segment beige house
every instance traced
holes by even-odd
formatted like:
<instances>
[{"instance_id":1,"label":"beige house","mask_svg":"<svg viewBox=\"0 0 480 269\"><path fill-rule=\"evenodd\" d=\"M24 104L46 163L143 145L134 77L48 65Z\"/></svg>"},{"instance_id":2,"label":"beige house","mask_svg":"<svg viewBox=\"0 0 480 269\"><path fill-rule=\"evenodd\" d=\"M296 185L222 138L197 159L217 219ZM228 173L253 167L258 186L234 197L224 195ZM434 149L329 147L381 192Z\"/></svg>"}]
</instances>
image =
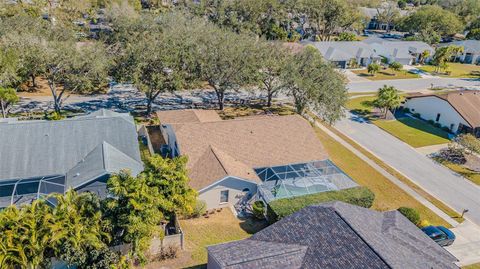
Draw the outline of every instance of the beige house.
<instances>
[{"instance_id":1,"label":"beige house","mask_svg":"<svg viewBox=\"0 0 480 269\"><path fill-rule=\"evenodd\" d=\"M190 185L199 192L199 199L206 201L208 209L229 206L237 208L256 196L260 188L266 189L264 180L271 180L271 187L275 189L275 195L266 194L268 199L272 199L276 195L294 195L292 189L308 185L311 191L316 191L320 189L317 183L319 179L308 178L308 183L304 176L299 182L300 176L295 174L295 183L289 182L280 186L273 184L281 179L277 175L283 175L283 179L287 179L293 173L287 174L286 165L295 164L295 168L302 169L303 174L317 170L323 171L336 180L332 182L325 176L321 178L324 189L329 190L357 186L353 181L336 169L329 169L333 164L326 160L328 156L313 130L307 121L298 115L284 116L262 116L246 117L230 120L222 120L214 110L178 110L158 112L165 144L162 149L163 155L173 157L180 155L186 155L189 159L187 166L191 180ZM276 172L268 172L268 179L266 170L274 168Z\"/></svg>"},{"instance_id":2,"label":"beige house","mask_svg":"<svg viewBox=\"0 0 480 269\"><path fill-rule=\"evenodd\" d=\"M457 91L440 94L432 94L416 95L407 97L404 106L409 109L412 113L418 113L424 120L431 120L448 128L455 133L470 133L474 134L478 137L480 137L480 91L471 91L466 90L462 91Z\"/></svg>"}]
</instances>

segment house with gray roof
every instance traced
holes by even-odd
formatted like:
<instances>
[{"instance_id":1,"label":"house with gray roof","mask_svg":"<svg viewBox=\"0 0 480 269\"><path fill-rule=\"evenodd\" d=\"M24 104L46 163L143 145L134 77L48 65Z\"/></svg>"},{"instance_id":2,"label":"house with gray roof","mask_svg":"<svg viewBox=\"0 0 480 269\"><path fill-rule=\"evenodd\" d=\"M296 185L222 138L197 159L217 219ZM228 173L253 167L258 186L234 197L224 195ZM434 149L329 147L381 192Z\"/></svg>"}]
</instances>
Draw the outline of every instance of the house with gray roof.
<instances>
[{"instance_id":1,"label":"house with gray roof","mask_svg":"<svg viewBox=\"0 0 480 269\"><path fill-rule=\"evenodd\" d=\"M353 65L366 66L373 62L379 62L381 57L377 55L368 44L362 42L350 41L343 41L321 42L304 41L302 44L307 45L311 45L318 49L324 58L330 62L335 66L343 69L351 67L356 67Z\"/></svg>"},{"instance_id":2,"label":"house with gray roof","mask_svg":"<svg viewBox=\"0 0 480 269\"><path fill-rule=\"evenodd\" d=\"M405 41L384 39L376 37L372 37L361 41L364 43L368 44L375 53L387 59L388 63L397 62L401 63L403 65L411 65L417 63L421 60L421 54L425 51L429 51L431 57L433 56L435 51L432 47L424 42L418 41Z\"/></svg>"},{"instance_id":3,"label":"house with gray roof","mask_svg":"<svg viewBox=\"0 0 480 269\"><path fill-rule=\"evenodd\" d=\"M17 205L30 202L51 193L63 193L70 188L80 191L88 191L96 193L102 197L106 196L106 181L110 175L124 169L129 169L134 176L143 170L143 166L140 156L136 127L132 116L105 110L101 110L91 114L58 121L5 121L0 123L0 208L13 204Z\"/></svg>"},{"instance_id":4,"label":"house with gray roof","mask_svg":"<svg viewBox=\"0 0 480 269\"><path fill-rule=\"evenodd\" d=\"M427 236L417 227L397 211L380 212L336 201L306 207L266 228L247 239L215 245L208 247L208 269L233 268L239 269L248 268L320 268L324 269L357 268L394 268L405 269L458 268L454 263L457 259Z\"/></svg>"},{"instance_id":5,"label":"house with gray roof","mask_svg":"<svg viewBox=\"0 0 480 269\"><path fill-rule=\"evenodd\" d=\"M456 58L457 61L468 64L480 64L480 41L478 40L463 40L459 41L455 41L447 43L440 44L439 46L448 46L452 45L459 46L464 48L464 52Z\"/></svg>"}]
</instances>

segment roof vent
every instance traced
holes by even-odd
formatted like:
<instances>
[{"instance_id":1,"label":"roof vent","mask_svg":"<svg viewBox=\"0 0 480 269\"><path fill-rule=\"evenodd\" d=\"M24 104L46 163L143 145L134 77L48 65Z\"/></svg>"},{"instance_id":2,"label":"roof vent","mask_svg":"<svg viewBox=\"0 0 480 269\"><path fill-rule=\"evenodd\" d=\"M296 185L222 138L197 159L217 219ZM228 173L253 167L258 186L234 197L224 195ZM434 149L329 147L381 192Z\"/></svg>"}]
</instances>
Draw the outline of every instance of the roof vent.
<instances>
[{"instance_id":1,"label":"roof vent","mask_svg":"<svg viewBox=\"0 0 480 269\"><path fill-rule=\"evenodd\" d=\"M80 176L80 173L76 173L75 176L76 177Z\"/></svg>"}]
</instances>

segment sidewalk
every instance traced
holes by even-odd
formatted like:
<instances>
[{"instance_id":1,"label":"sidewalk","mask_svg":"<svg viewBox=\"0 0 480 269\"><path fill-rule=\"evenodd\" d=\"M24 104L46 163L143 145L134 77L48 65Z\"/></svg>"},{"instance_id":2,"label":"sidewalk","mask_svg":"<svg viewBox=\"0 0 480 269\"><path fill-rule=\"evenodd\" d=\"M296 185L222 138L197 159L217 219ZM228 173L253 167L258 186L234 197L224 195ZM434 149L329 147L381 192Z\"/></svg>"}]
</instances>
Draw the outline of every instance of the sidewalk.
<instances>
[{"instance_id":1,"label":"sidewalk","mask_svg":"<svg viewBox=\"0 0 480 269\"><path fill-rule=\"evenodd\" d=\"M405 184L385 170L377 164L355 148L343 139L332 132L327 128L321 124L315 121L315 125L325 132L334 139L356 155L384 176L402 189L436 214L443 219L448 223L454 227L458 226L460 224L455 220L453 219L445 213Z\"/></svg>"}]
</instances>

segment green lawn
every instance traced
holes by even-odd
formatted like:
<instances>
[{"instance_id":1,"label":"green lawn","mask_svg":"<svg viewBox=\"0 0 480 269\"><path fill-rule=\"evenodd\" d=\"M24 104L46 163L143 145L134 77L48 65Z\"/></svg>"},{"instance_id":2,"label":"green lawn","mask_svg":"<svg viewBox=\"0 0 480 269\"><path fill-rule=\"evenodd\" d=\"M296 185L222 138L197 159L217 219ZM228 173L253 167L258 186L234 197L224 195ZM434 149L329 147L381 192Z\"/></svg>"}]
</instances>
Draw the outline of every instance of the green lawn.
<instances>
[{"instance_id":1,"label":"green lawn","mask_svg":"<svg viewBox=\"0 0 480 269\"><path fill-rule=\"evenodd\" d=\"M410 73L406 70L402 70L396 71L389 68L388 68L384 70L382 69L377 73L373 76L371 74L370 75L366 69L362 70L353 70L352 72L356 74L361 77L364 77L370 80L381 80L402 79L408 79L417 78L421 77L417 74Z\"/></svg>"},{"instance_id":2,"label":"green lawn","mask_svg":"<svg viewBox=\"0 0 480 269\"><path fill-rule=\"evenodd\" d=\"M244 239L251 236L251 235L267 226L266 222L253 221L249 219L244 221L240 220L233 215L229 208L223 208L222 212L216 212L215 214L209 215L209 218L201 217L194 219L180 220L180 224L185 235L185 249L190 255L189 259L179 260L179 264L173 264L171 268L180 268L206 265L207 259L207 252L206 247L210 245L222 243L231 241Z\"/></svg>"},{"instance_id":3,"label":"green lawn","mask_svg":"<svg viewBox=\"0 0 480 269\"><path fill-rule=\"evenodd\" d=\"M480 263L475 263L477 264L474 264L466 266L460 267L463 269L480 269Z\"/></svg>"},{"instance_id":4,"label":"green lawn","mask_svg":"<svg viewBox=\"0 0 480 269\"><path fill-rule=\"evenodd\" d=\"M379 120L373 121L374 124L401 140L415 148L433 145L449 143L450 141L448 138L448 133L425 122L417 119L409 118L403 118L396 120Z\"/></svg>"},{"instance_id":5,"label":"green lawn","mask_svg":"<svg viewBox=\"0 0 480 269\"><path fill-rule=\"evenodd\" d=\"M479 74L475 74L475 72L480 72L480 66L476 65L467 64L455 63L448 63L449 66L447 70L451 72L450 75L449 75L442 70L440 72L438 75L446 77L456 77L475 78L479 78ZM417 68L419 69L429 73L435 73L435 68L437 67L430 65L425 65Z\"/></svg>"},{"instance_id":6,"label":"green lawn","mask_svg":"<svg viewBox=\"0 0 480 269\"><path fill-rule=\"evenodd\" d=\"M347 109L355 113L363 115L371 114L373 107L374 109L373 102L376 98L376 94L371 96L366 96L350 98L345 105Z\"/></svg>"},{"instance_id":7,"label":"green lawn","mask_svg":"<svg viewBox=\"0 0 480 269\"><path fill-rule=\"evenodd\" d=\"M355 180L360 185L368 187L371 191L375 193L375 200L372 209L383 211L390 210L394 210L402 206L410 207L416 209L420 214L422 219L429 221L432 225L446 225L446 227L451 227L448 223L401 189L342 145L332 138L319 128L315 127L315 131L329 154L329 158L343 171ZM457 215L454 211L451 215Z\"/></svg>"}]
</instances>

